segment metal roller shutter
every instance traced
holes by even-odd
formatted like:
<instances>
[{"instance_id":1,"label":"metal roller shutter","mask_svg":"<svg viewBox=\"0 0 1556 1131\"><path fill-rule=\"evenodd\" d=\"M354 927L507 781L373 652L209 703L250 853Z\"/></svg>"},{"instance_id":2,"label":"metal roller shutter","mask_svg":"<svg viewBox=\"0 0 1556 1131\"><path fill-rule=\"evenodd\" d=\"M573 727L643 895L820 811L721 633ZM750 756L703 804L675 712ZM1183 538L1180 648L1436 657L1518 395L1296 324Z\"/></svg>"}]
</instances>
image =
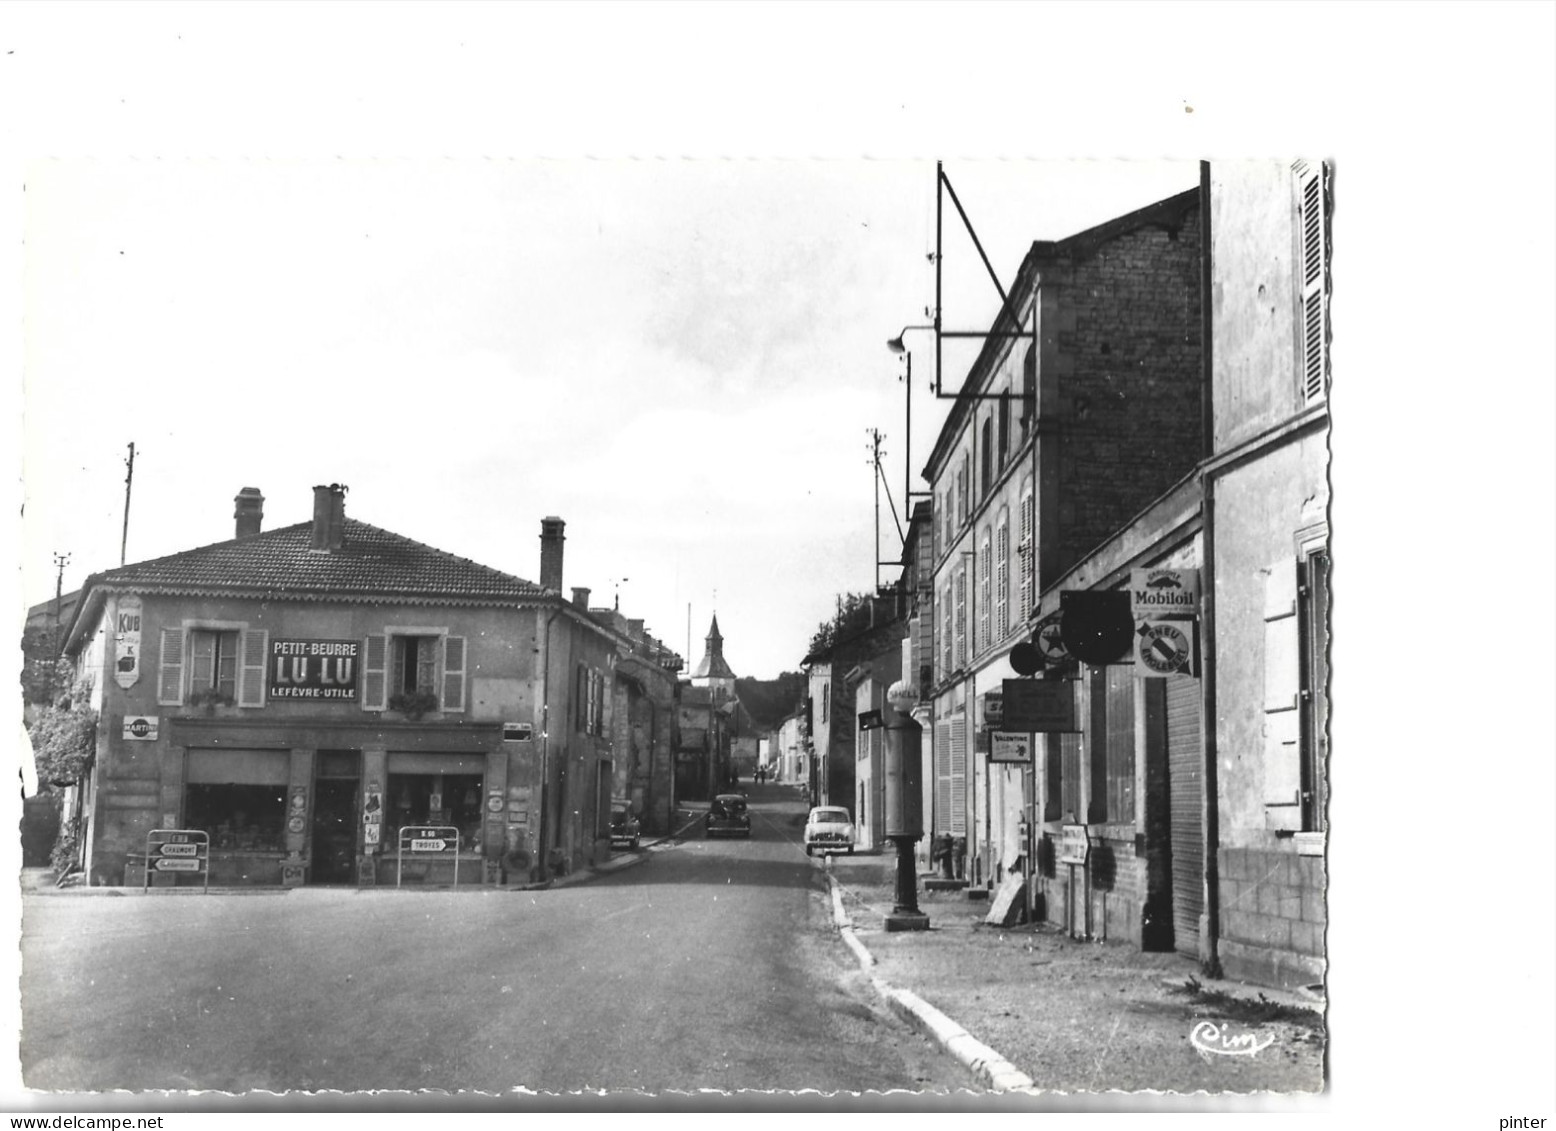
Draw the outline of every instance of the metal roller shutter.
<instances>
[{"instance_id":1,"label":"metal roller shutter","mask_svg":"<svg viewBox=\"0 0 1556 1131\"><path fill-rule=\"evenodd\" d=\"M1171 851L1175 950L1190 956L1198 957L1200 916L1203 910L1204 843L1203 826L1203 759L1200 718L1200 682L1194 678L1174 675L1166 680L1166 720L1169 770Z\"/></svg>"}]
</instances>

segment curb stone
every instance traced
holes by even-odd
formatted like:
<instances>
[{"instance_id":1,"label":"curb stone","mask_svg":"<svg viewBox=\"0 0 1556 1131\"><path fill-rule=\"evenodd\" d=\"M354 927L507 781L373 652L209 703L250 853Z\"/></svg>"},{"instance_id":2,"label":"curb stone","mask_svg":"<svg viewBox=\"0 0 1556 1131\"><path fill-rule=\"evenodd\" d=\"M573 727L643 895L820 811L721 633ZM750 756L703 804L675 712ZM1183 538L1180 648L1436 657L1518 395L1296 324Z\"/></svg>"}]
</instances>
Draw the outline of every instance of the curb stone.
<instances>
[{"instance_id":1,"label":"curb stone","mask_svg":"<svg viewBox=\"0 0 1556 1131\"><path fill-rule=\"evenodd\" d=\"M953 1020L911 991L892 986L871 972L876 960L858 939L842 903L842 888L829 870L827 876L831 896L834 921L845 943L855 955L874 989L893 1010L936 1041L948 1052L997 1091L1036 1094L1040 1092L1031 1079L993 1049L979 1041Z\"/></svg>"}]
</instances>

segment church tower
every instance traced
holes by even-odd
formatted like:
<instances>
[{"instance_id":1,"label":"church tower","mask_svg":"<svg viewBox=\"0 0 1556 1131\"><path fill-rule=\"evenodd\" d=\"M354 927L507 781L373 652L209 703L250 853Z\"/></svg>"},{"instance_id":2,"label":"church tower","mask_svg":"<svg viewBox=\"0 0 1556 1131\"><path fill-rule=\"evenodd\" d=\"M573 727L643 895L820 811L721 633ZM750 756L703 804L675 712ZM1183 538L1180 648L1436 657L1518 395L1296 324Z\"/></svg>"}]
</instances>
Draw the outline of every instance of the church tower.
<instances>
[{"instance_id":1,"label":"church tower","mask_svg":"<svg viewBox=\"0 0 1556 1131\"><path fill-rule=\"evenodd\" d=\"M723 655L723 640L714 614L708 634L705 638L705 655L691 676L692 686L711 689L714 704L734 698L736 677Z\"/></svg>"}]
</instances>

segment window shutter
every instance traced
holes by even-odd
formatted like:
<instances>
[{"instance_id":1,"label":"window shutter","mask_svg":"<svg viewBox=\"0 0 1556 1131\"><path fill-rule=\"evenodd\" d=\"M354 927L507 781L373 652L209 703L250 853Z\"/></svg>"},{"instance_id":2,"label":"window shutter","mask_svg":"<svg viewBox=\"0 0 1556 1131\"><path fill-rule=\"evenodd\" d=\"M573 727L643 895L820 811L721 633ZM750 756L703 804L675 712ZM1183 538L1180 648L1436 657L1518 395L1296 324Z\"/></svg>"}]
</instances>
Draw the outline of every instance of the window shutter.
<instances>
[{"instance_id":1,"label":"window shutter","mask_svg":"<svg viewBox=\"0 0 1556 1131\"><path fill-rule=\"evenodd\" d=\"M951 793L951 730L949 722L944 720L935 722L933 759L935 780L933 826L936 834L950 832Z\"/></svg>"},{"instance_id":2,"label":"window shutter","mask_svg":"<svg viewBox=\"0 0 1556 1131\"><path fill-rule=\"evenodd\" d=\"M1033 609L1034 597L1035 549L1033 526L1033 497L1030 493L1022 497L1020 504L1020 530L1019 535L1020 567L1020 615L1023 622L1028 619Z\"/></svg>"},{"instance_id":3,"label":"window shutter","mask_svg":"<svg viewBox=\"0 0 1556 1131\"><path fill-rule=\"evenodd\" d=\"M441 710L445 712L463 712L465 696L466 637L446 636L443 642L443 669Z\"/></svg>"},{"instance_id":4,"label":"window shutter","mask_svg":"<svg viewBox=\"0 0 1556 1131\"><path fill-rule=\"evenodd\" d=\"M264 707L266 700L266 673L268 649L268 632L264 630L245 630L242 634L239 686L237 698L239 707Z\"/></svg>"},{"instance_id":5,"label":"window shutter","mask_svg":"<svg viewBox=\"0 0 1556 1131\"><path fill-rule=\"evenodd\" d=\"M1009 636L1009 524L1002 519L998 532L996 550L996 580L995 633L997 641L1002 641Z\"/></svg>"},{"instance_id":6,"label":"window shutter","mask_svg":"<svg viewBox=\"0 0 1556 1131\"><path fill-rule=\"evenodd\" d=\"M978 649L986 649L991 643L990 631L991 615L991 571L990 567L991 545L989 533L985 527L984 537L980 548L978 594Z\"/></svg>"},{"instance_id":7,"label":"window shutter","mask_svg":"<svg viewBox=\"0 0 1556 1131\"><path fill-rule=\"evenodd\" d=\"M387 637L383 635L368 635L365 640L360 704L363 710L382 711L386 707L387 667Z\"/></svg>"},{"instance_id":8,"label":"window shutter","mask_svg":"<svg viewBox=\"0 0 1556 1131\"><path fill-rule=\"evenodd\" d=\"M1298 621L1296 606L1296 564L1293 558L1272 565L1265 578L1264 623L1264 798L1267 828L1297 830L1300 826L1301 815L1300 716L1300 663Z\"/></svg>"},{"instance_id":9,"label":"window shutter","mask_svg":"<svg viewBox=\"0 0 1556 1131\"><path fill-rule=\"evenodd\" d=\"M956 576L956 621L955 625L956 641L956 667L959 671L967 666L967 574L965 566L958 569Z\"/></svg>"},{"instance_id":10,"label":"window shutter","mask_svg":"<svg viewBox=\"0 0 1556 1131\"><path fill-rule=\"evenodd\" d=\"M950 789L948 830L954 836L966 836L966 783L967 764L966 721L964 714L950 720Z\"/></svg>"},{"instance_id":11,"label":"window shutter","mask_svg":"<svg viewBox=\"0 0 1556 1131\"><path fill-rule=\"evenodd\" d=\"M1294 166L1297 182L1297 210L1301 282L1300 368L1303 402L1309 404L1324 397L1327 383L1327 227L1325 211L1325 165L1299 161Z\"/></svg>"},{"instance_id":12,"label":"window shutter","mask_svg":"<svg viewBox=\"0 0 1556 1131\"><path fill-rule=\"evenodd\" d=\"M157 702L161 705L182 705L184 633L182 628L165 627L161 629Z\"/></svg>"}]
</instances>

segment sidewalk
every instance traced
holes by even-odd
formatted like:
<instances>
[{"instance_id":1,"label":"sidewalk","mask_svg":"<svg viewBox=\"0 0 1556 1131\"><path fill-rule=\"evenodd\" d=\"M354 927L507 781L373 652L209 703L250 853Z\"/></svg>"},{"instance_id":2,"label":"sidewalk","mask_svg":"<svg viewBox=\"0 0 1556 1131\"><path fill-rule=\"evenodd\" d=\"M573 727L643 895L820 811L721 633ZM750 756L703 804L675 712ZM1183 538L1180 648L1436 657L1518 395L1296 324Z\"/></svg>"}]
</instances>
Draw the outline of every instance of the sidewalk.
<instances>
[{"instance_id":1,"label":"sidewalk","mask_svg":"<svg viewBox=\"0 0 1556 1131\"><path fill-rule=\"evenodd\" d=\"M929 931L887 933L882 922L894 903L895 856L856 854L819 862L833 885L834 914L846 917L842 932L887 1003L968 1064L993 1090L1055 1092L1148 1091L1311 1095L1324 1089L1324 1003L1287 993L1206 978L1195 961L1181 955L1140 952L1128 944L1077 941L1045 923L1001 928L983 923L990 903L970 900L964 892L926 892L920 883L919 906L931 919Z\"/></svg>"}]
</instances>

